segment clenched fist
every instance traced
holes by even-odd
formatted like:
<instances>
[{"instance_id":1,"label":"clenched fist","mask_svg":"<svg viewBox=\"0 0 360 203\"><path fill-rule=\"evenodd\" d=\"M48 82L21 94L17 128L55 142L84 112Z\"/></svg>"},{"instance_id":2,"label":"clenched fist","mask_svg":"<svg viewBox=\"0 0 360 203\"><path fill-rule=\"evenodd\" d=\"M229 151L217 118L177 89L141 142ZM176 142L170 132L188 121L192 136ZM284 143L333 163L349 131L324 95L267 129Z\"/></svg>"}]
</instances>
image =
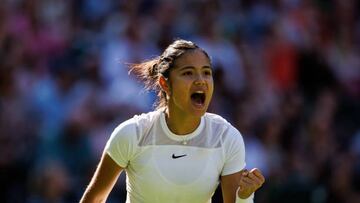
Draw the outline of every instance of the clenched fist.
<instances>
[{"instance_id":1,"label":"clenched fist","mask_svg":"<svg viewBox=\"0 0 360 203\"><path fill-rule=\"evenodd\" d=\"M246 169L245 169L241 171L241 176L239 182L238 196L242 199L246 199L247 198L254 192L259 188L260 188L265 181L265 179L263 175L261 173L259 169L255 168L250 171L249 171Z\"/></svg>"}]
</instances>

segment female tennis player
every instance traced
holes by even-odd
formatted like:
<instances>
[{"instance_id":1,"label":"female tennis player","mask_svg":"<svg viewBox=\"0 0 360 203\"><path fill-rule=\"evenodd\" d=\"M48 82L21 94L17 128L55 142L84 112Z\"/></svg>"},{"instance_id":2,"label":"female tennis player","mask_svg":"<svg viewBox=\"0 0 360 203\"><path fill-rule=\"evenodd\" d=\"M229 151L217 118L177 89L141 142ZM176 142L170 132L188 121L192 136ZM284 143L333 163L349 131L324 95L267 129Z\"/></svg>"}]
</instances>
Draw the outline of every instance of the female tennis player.
<instances>
[{"instance_id":1,"label":"female tennis player","mask_svg":"<svg viewBox=\"0 0 360 203\"><path fill-rule=\"evenodd\" d=\"M261 187L265 180L260 171L256 169L249 170L245 169L245 149L242 136L230 123L218 115L206 112L212 97L214 86L213 82L211 61L207 53L191 41L177 40L168 46L161 56L143 63L131 65L131 70L143 79L147 88L158 91L158 101L156 110L145 114L138 115L120 124L113 132L106 145L99 164L93 177L82 197L81 202L105 202L121 171L126 170L127 203L209 203L219 183L221 183L222 194L224 203L245 202L253 202L254 192Z\"/></svg>"}]
</instances>

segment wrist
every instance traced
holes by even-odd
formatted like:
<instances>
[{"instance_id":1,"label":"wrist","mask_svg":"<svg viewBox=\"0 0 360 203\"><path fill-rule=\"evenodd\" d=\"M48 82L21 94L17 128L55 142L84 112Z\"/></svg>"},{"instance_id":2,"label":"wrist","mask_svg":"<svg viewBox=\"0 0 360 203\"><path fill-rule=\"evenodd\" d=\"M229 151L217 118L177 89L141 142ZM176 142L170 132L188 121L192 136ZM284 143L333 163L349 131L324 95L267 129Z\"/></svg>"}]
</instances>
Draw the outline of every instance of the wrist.
<instances>
[{"instance_id":1,"label":"wrist","mask_svg":"<svg viewBox=\"0 0 360 203\"><path fill-rule=\"evenodd\" d=\"M238 187L236 191L237 198L243 199L247 199L253 196L254 193L245 193L242 191L240 191L240 187Z\"/></svg>"}]
</instances>

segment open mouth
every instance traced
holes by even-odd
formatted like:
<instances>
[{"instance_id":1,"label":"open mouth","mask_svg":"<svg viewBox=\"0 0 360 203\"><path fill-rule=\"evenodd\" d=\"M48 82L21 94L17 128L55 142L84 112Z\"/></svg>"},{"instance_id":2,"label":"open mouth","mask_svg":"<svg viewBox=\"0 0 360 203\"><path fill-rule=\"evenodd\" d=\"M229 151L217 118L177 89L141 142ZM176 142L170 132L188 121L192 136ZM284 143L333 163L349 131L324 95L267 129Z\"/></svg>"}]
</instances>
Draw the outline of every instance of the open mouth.
<instances>
[{"instance_id":1,"label":"open mouth","mask_svg":"<svg viewBox=\"0 0 360 203\"><path fill-rule=\"evenodd\" d=\"M192 94L191 95L191 99L193 103L194 104L198 107L203 107L205 103L205 100L206 96L204 92L199 91L197 92L196 92Z\"/></svg>"}]
</instances>

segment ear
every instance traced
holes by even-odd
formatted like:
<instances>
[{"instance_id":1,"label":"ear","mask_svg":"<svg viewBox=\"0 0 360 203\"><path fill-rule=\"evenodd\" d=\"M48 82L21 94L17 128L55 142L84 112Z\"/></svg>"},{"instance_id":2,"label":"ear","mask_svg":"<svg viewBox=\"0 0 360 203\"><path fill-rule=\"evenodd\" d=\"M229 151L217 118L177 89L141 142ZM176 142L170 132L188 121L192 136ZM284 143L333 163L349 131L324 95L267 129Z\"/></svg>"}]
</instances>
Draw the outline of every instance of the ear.
<instances>
[{"instance_id":1,"label":"ear","mask_svg":"<svg viewBox=\"0 0 360 203\"><path fill-rule=\"evenodd\" d=\"M170 88L168 82L168 81L164 76L160 76L158 80L159 83L161 88L165 91L167 95L170 95Z\"/></svg>"}]
</instances>

